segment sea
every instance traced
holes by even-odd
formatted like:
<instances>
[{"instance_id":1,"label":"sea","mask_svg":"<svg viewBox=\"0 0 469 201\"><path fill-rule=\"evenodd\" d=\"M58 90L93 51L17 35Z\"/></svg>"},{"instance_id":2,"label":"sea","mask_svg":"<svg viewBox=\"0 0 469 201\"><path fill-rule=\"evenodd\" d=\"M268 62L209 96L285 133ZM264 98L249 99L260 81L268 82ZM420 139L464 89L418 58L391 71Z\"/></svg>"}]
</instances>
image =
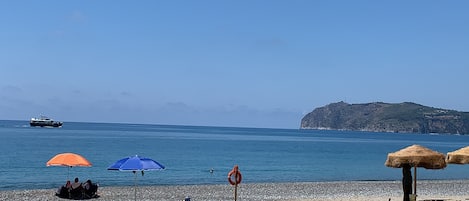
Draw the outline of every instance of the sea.
<instances>
[{"instance_id":1,"label":"sea","mask_svg":"<svg viewBox=\"0 0 469 201\"><path fill-rule=\"evenodd\" d=\"M252 128L196 126L102 123L65 122L62 128L30 127L28 121L20 121L0 120L0 190L31 189L42 189L55 188L76 177L83 181L90 179L102 186L133 186L135 181L139 185L173 185L228 184L227 175L234 165L238 165L243 177L242 183L314 182L319 181L363 181L400 180L402 176L401 168L387 168L384 164L388 153L393 152L414 144L419 144L444 154L469 145L469 136L441 134L413 134L289 129ZM106 169L119 159L136 155L151 158L166 166L164 170L139 173L112 171ZM469 165L448 165L444 170L434 170L418 169L418 180L446 180L469 179ZM70 152L82 155L92 163L92 167L76 167L46 166L46 162L56 154Z\"/></svg>"}]
</instances>

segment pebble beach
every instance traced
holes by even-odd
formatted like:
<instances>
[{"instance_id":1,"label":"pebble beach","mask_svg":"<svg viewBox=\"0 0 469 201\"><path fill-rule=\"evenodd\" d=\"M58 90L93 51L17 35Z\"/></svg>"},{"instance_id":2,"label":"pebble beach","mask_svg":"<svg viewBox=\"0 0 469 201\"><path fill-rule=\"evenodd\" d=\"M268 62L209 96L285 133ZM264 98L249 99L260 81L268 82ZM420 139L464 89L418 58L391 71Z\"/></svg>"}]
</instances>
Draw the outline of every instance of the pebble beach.
<instances>
[{"instance_id":1,"label":"pebble beach","mask_svg":"<svg viewBox=\"0 0 469 201\"><path fill-rule=\"evenodd\" d=\"M238 187L238 201L246 200L259 201L263 200L290 201L346 201L402 200L402 189L400 181L353 181L351 182L310 182L288 183L256 183L240 184ZM218 185L182 185L160 186L139 186L137 189L137 200L184 200L185 197L190 197L192 201L202 200L207 201L234 200L234 187L227 184L220 184ZM458 201L469 200L469 180L426 180L417 182L417 200L447 200ZM18 190L0 191L0 200L68 200L59 198L54 195L56 189L37 189L33 190ZM103 186L98 189L99 198L91 199L92 200L134 200L134 186L118 187L113 187Z\"/></svg>"}]
</instances>

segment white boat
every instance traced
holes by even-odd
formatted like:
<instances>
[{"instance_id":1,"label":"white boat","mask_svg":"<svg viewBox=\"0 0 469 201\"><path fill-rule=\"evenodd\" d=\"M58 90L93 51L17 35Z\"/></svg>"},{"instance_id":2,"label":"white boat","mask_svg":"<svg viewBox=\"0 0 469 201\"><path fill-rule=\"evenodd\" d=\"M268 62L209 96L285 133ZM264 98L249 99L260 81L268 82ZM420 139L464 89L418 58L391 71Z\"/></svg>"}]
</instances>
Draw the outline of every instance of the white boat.
<instances>
[{"instance_id":1,"label":"white boat","mask_svg":"<svg viewBox=\"0 0 469 201\"><path fill-rule=\"evenodd\" d=\"M58 121L54 121L53 119L43 116L39 117L41 118L31 118L30 122L30 126L34 127L38 126L43 127L61 127L63 124L63 122Z\"/></svg>"}]
</instances>

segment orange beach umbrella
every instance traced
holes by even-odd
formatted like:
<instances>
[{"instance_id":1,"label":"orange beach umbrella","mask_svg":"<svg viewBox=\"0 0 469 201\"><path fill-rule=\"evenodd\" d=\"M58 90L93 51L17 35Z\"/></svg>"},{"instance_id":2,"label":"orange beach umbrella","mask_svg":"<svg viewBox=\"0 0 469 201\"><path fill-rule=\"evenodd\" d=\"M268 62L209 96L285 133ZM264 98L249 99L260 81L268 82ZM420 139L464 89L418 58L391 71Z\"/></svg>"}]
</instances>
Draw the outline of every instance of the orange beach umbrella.
<instances>
[{"instance_id":1,"label":"orange beach umbrella","mask_svg":"<svg viewBox=\"0 0 469 201\"><path fill-rule=\"evenodd\" d=\"M72 153L62 153L56 155L52 158L45 164L48 166L62 166L69 167L68 174L71 167L80 166L87 167L91 167L92 165L87 159L82 156L78 154Z\"/></svg>"},{"instance_id":2,"label":"orange beach umbrella","mask_svg":"<svg viewBox=\"0 0 469 201\"><path fill-rule=\"evenodd\" d=\"M82 156L78 154L72 153L60 153L62 154L58 154L49 160L46 164L48 166L69 166L67 167L80 166L91 167L92 165L87 159Z\"/></svg>"}]
</instances>

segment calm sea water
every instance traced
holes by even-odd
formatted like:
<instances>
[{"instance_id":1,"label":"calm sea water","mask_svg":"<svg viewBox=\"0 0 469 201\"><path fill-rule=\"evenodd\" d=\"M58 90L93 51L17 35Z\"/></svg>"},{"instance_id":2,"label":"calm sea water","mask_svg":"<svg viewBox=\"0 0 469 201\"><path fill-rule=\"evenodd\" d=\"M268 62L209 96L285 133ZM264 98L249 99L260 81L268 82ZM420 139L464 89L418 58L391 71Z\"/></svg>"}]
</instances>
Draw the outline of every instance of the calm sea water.
<instances>
[{"instance_id":1,"label":"calm sea water","mask_svg":"<svg viewBox=\"0 0 469 201\"><path fill-rule=\"evenodd\" d=\"M389 168L384 166L387 153L396 151L412 144L419 144L444 153L469 145L469 136L380 133L278 129L213 127L124 124L86 123L74 123L66 122L62 128L31 128L26 121L0 121L0 190L39 188L54 188L63 184L68 177L73 178L78 177L83 180L90 179L104 186L133 185L134 176L131 172L108 171L107 167L117 160L127 156L138 155L152 158L166 166L166 170L146 172L144 176L138 175L138 184L143 185L203 184L227 184L227 174L237 163L243 175L243 183L264 182L332 181L345 180L401 180L401 169ZM469 165L449 165L445 170L430 170L418 169L418 179L469 179ZM92 163L92 167L74 167L69 170L65 167L46 167L46 162L55 155L64 152L73 152L83 155ZM214 173L209 172L213 167Z\"/></svg>"}]
</instances>

